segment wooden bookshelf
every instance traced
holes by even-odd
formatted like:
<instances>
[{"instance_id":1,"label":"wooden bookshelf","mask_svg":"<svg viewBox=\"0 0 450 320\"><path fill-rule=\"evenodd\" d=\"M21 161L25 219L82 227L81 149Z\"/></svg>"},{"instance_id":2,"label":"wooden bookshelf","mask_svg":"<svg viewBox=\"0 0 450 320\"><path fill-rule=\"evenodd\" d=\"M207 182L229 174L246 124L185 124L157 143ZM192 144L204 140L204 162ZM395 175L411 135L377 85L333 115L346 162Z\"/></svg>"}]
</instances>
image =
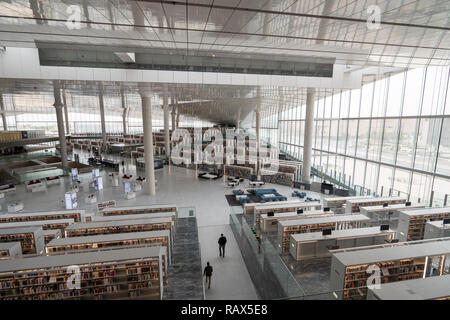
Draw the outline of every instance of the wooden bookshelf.
<instances>
[{"instance_id":1,"label":"wooden bookshelf","mask_svg":"<svg viewBox=\"0 0 450 320\"><path fill-rule=\"evenodd\" d=\"M443 224L444 220L439 220L437 221L430 221L426 223L424 234L424 239L442 238L446 237L450 237L450 224Z\"/></svg>"},{"instance_id":2,"label":"wooden bookshelf","mask_svg":"<svg viewBox=\"0 0 450 320\"><path fill-rule=\"evenodd\" d=\"M7 223L0 223L0 228L7 228L28 227L42 227L43 231L50 230L59 230L63 234L66 227L74 223L74 219L62 219L58 220L47 220L27 221Z\"/></svg>"},{"instance_id":3,"label":"wooden bookshelf","mask_svg":"<svg viewBox=\"0 0 450 320\"><path fill-rule=\"evenodd\" d=\"M131 248L106 251L87 252L49 256L30 257L3 261L0 265L0 300L53 300L72 299L76 300L111 299L134 299L144 297L148 299L161 299L163 290L163 279L165 275L165 270L162 265L165 249L159 245L155 247ZM72 289L67 286L67 282L70 275L67 271L67 267L74 265L79 266L81 274L80 279L80 289Z\"/></svg>"},{"instance_id":4,"label":"wooden bookshelf","mask_svg":"<svg viewBox=\"0 0 450 320\"><path fill-rule=\"evenodd\" d=\"M450 240L445 241L434 241L413 243L409 246L404 243L399 243L388 246L384 245L380 246L372 246L350 249L337 250L333 252L330 276L330 289L335 291L335 295L338 299L355 300L366 299L368 282L368 277L374 273L368 271L369 266L375 265L380 268L381 284L414 279L423 278L430 275L431 266L433 265L432 257L443 257L450 253ZM437 271L441 276L443 272L443 264L442 263Z\"/></svg>"},{"instance_id":5,"label":"wooden bookshelf","mask_svg":"<svg viewBox=\"0 0 450 320\"><path fill-rule=\"evenodd\" d=\"M102 211L102 216L109 216L124 215L147 214L152 213L177 212L177 207L173 205L162 205L160 206L145 206L125 207L107 208Z\"/></svg>"},{"instance_id":6,"label":"wooden bookshelf","mask_svg":"<svg viewBox=\"0 0 450 320\"><path fill-rule=\"evenodd\" d=\"M22 249L22 253L25 254L39 253L44 250L44 237L41 227L22 227L18 228L0 228L0 243L16 242L20 242Z\"/></svg>"},{"instance_id":7,"label":"wooden bookshelf","mask_svg":"<svg viewBox=\"0 0 450 320\"><path fill-rule=\"evenodd\" d=\"M278 221L278 244L279 250L283 253L288 252L290 243L290 236L293 234L317 232L321 232L325 229L338 230L342 230L366 227L370 224L370 219L363 215L336 215L334 216L318 218L300 219L294 220Z\"/></svg>"},{"instance_id":8,"label":"wooden bookshelf","mask_svg":"<svg viewBox=\"0 0 450 320\"><path fill-rule=\"evenodd\" d=\"M348 213L359 213L360 211L359 207L363 207L376 206L383 205L384 203L388 203L389 205L406 203L407 199L403 197L378 197L380 198L358 199L348 200L346 201L346 205L345 212Z\"/></svg>"},{"instance_id":9,"label":"wooden bookshelf","mask_svg":"<svg viewBox=\"0 0 450 320\"><path fill-rule=\"evenodd\" d=\"M103 249L108 248L141 245L159 245L167 248L168 252L169 265L171 262L171 258L172 244L170 234L170 230L162 230L160 231L137 232L114 234L106 234L90 236L74 237L55 239L46 245L45 250L47 254L61 253L64 252L91 249Z\"/></svg>"},{"instance_id":10,"label":"wooden bookshelf","mask_svg":"<svg viewBox=\"0 0 450 320\"><path fill-rule=\"evenodd\" d=\"M450 300L450 275L443 275L438 277L432 277L422 278L397 282L382 284L380 288L368 290L367 300Z\"/></svg>"},{"instance_id":11,"label":"wooden bookshelf","mask_svg":"<svg viewBox=\"0 0 450 320\"><path fill-rule=\"evenodd\" d=\"M320 203L314 202L308 202L286 203L283 202L279 203L273 203L269 205L261 206L254 206L254 226L258 228L260 227L260 214L266 214L270 212L274 212L274 214L278 213L291 212L297 212L297 209L302 209L306 211L306 212L314 210L321 210L322 207Z\"/></svg>"},{"instance_id":12,"label":"wooden bookshelf","mask_svg":"<svg viewBox=\"0 0 450 320\"><path fill-rule=\"evenodd\" d=\"M329 235L323 235L322 232L318 232L298 234L292 234L290 237L290 242L289 251L292 257L296 260L307 259L319 257L330 256L330 250L337 249L383 244L393 239L396 231L390 230L381 231L379 227L369 227L367 228L360 228L334 231Z\"/></svg>"},{"instance_id":13,"label":"wooden bookshelf","mask_svg":"<svg viewBox=\"0 0 450 320\"><path fill-rule=\"evenodd\" d=\"M0 243L0 260L3 259L8 259L14 257L23 255L22 254L21 242L8 242L6 243Z\"/></svg>"},{"instance_id":14,"label":"wooden bookshelf","mask_svg":"<svg viewBox=\"0 0 450 320\"><path fill-rule=\"evenodd\" d=\"M324 207L328 207L332 210L339 214L346 212L345 211L346 200L350 200L372 199L374 198L371 196L350 196L348 197L335 197L323 198L323 205Z\"/></svg>"},{"instance_id":15,"label":"wooden bookshelf","mask_svg":"<svg viewBox=\"0 0 450 320\"><path fill-rule=\"evenodd\" d=\"M425 226L428 221L437 221L442 220L450 217L450 207L444 207L442 208L429 208L416 210L400 211L398 221L398 232L400 241L420 240L424 238Z\"/></svg>"},{"instance_id":16,"label":"wooden bookshelf","mask_svg":"<svg viewBox=\"0 0 450 320\"><path fill-rule=\"evenodd\" d=\"M302 214L298 214L295 212L291 212L277 213L270 217L266 214L260 214L260 230L263 232L277 232L278 228L278 221L289 220L293 220L324 217L329 217L334 215L334 212L332 211L325 212L321 210L311 210L305 212Z\"/></svg>"},{"instance_id":17,"label":"wooden bookshelf","mask_svg":"<svg viewBox=\"0 0 450 320\"><path fill-rule=\"evenodd\" d=\"M59 211L54 211L27 213L17 213L1 215L0 218L0 223L17 222L31 221L46 220L74 219L75 222L85 222L85 210L61 210Z\"/></svg>"},{"instance_id":18,"label":"wooden bookshelf","mask_svg":"<svg viewBox=\"0 0 450 320\"><path fill-rule=\"evenodd\" d=\"M61 230L57 229L52 229L48 230L43 230L44 238L44 244L46 245L51 241L54 239L61 238L62 236L62 234Z\"/></svg>"},{"instance_id":19,"label":"wooden bookshelf","mask_svg":"<svg viewBox=\"0 0 450 320\"><path fill-rule=\"evenodd\" d=\"M397 228L398 221L399 217L399 211L414 210L425 208L425 205L416 203L409 206L407 206L404 204L394 204L384 207L382 205L365 207L360 207L360 213L370 218L372 222L372 226L377 226L383 224L389 224L392 228Z\"/></svg>"},{"instance_id":20,"label":"wooden bookshelf","mask_svg":"<svg viewBox=\"0 0 450 320\"><path fill-rule=\"evenodd\" d=\"M156 218L152 219L142 219L124 220L114 221L94 222L73 224L65 229L65 237L75 237L99 235L113 234L133 232L143 232L163 230L169 230L171 241L173 244L172 220L169 218Z\"/></svg>"}]
</instances>

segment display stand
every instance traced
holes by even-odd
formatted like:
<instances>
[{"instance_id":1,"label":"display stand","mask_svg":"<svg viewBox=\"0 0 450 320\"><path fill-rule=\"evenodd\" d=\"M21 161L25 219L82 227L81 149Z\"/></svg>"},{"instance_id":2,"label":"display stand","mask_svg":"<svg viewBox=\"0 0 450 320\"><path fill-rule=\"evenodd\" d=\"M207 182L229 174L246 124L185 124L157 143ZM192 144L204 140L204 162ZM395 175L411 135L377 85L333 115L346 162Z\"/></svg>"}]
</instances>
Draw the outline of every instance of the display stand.
<instances>
[{"instance_id":1,"label":"display stand","mask_svg":"<svg viewBox=\"0 0 450 320\"><path fill-rule=\"evenodd\" d=\"M75 191L73 190L65 193L65 202L66 208L67 210L74 209L76 208L78 204L77 201L77 196Z\"/></svg>"},{"instance_id":2,"label":"display stand","mask_svg":"<svg viewBox=\"0 0 450 320\"><path fill-rule=\"evenodd\" d=\"M46 186L44 185L39 185L41 186L31 187L29 190L33 193L35 192L46 191Z\"/></svg>"},{"instance_id":3,"label":"display stand","mask_svg":"<svg viewBox=\"0 0 450 320\"><path fill-rule=\"evenodd\" d=\"M136 182L134 184L134 191L138 191L142 190L142 185L140 183Z\"/></svg>"},{"instance_id":4,"label":"display stand","mask_svg":"<svg viewBox=\"0 0 450 320\"><path fill-rule=\"evenodd\" d=\"M110 174L111 179L111 183L113 187L118 187L119 185L119 178L116 173L111 173L113 174Z\"/></svg>"},{"instance_id":5,"label":"display stand","mask_svg":"<svg viewBox=\"0 0 450 320\"><path fill-rule=\"evenodd\" d=\"M131 191L130 191L126 193L125 194L125 199L129 200L134 198L136 197L136 193Z\"/></svg>"},{"instance_id":6,"label":"display stand","mask_svg":"<svg viewBox=\"0 0 450 320\"><path fill-rule=\"evenodd\" d=\"M12 203L7 205L8 212L12 213L14 212L18 212L22 210L23 210L24 206L22 202L15 202L17 203Z\"/></svg>"}]
</instances>

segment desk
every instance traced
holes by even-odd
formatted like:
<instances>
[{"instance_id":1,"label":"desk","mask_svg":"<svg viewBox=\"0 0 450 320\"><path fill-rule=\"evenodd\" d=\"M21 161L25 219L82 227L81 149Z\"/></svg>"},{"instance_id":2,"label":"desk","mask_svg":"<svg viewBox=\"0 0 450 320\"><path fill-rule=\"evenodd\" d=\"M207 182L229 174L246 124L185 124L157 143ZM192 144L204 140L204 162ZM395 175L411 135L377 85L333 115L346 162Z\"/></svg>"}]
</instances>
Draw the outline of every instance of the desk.
<instances>
[{"instance_id":1,"label":"desk","mask_svg":"<svg viewBox=\"0 0 450 320\"><path fill-rule=\"evenodd\" d=\"M48 177L47 179L46 177L46 182L47 186L56 184L60 184L60 178L58 177Z\"/></svg>"},{"instance_id":2,"label":"desk","mask_svg":"<svg viewBox=\"0 0 450 320\"><path fill-rule=\"evenodd\" d=\"M262 186L266 183L262 181L249 181L249 185L252 186L256 187L258 186Z\"/></svg>"},{"instance_id":3,"label":"desk","mask_svg":"<svg viewBox=\"0 0 450 320\"><path fill-rule=\"evenodd\" d=\"M8 207L8 212L17 212L23 210L24 206L22 202L15 202L17 203L12 203L8 204L7 209Z\"/></svg>"},{"instance_id":4,"label":"desk","mask_svg":"<svg viewBox=\"0 0 450 320\"><path fill-rule=\"evenodd\" d=\"M32 192L46 191L46 186L42 184L43 185L41 185L34 187L30 187L30 189L28 189Z\"/></svg>"}]
</instances>

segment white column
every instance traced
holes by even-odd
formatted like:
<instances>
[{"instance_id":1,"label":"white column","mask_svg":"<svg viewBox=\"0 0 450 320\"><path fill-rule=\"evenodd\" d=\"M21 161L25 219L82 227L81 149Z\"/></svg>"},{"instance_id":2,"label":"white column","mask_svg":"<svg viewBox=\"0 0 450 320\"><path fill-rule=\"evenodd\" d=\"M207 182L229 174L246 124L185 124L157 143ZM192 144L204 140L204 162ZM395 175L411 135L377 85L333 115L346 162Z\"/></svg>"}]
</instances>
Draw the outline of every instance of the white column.
<instances>
[{"instance_id":1,"label":"white column","mask_svg":"<svg viewBox=\"0 0 450 320\"><path fill-rule=\"evenodd\" d=\"M121 90L121 102L123 110L123 133L124 135L127 134L127 120L126 122L127 110L128 110L126 105L125 102L125 98L123 90Z\"/></svg>"},{"instance_id":2,"label":"white column","mask_svg":"<svg viewBox=\"0 0 450 320\"><path fill-rule=\"evenodd\" d=\"M64 126L63 112L62 111L63 105L61 101L61 96L60 89L58 81L53 81L54 93L54 97L55 101L54 105L56 112L57 123L58 127L58 131L60 146L61 160L63 169L68 168L67 151L66 139L65 135Z\"/></svg>"},{"instance_id":3,"label":"white column","mask_svg":"<svg viewBox=\"0 0 450 320\"><path fill-rule=\"evenodd\" d=\"M175 104L172 104L172 109L171 113L172 119L172 131L175 131L176 127L175 128L176 122L176 108Z\"/></svg>"},{"instance_id":4,"label":"white column","mask_svg":"<svg viewBox=\"0 0 450 320\"><path fill-rule=\"evenodd\" d=\"M141 89L140 92L142 103L142 117L143 121L144 141L145 168L147 184L148 188L147 191L149 195L155 195L155 181L153 147L152 124L151 100L152 96L152 92L147 89Z\"/></svg>"},{"instance_id":5,"label":"white column","mask_svg":"<svg viewBox=\"0 0 450 320\"><path fill-rule=\"evenodd\" d=\"M2 93L0 93L0 102L1 112L3 124L4 131L6 131L8 130L7 125L6 113L5 109L4 104Z\"/></svg>"},{"instance_id":6,"label":"white column","mask_svg":"<svg viewBox=\"0 0 450 320\"><path fill-rule=\"evenodd\" d=\"M63 102L64 106L65 124L66 134L70 135L70 130L68 114L68 108L67 104L66 97L65 89L63 89Z\"/></svg>"},{"instance_id":7,"label":"white column","mask_svg":"<svg viewBox=\"0 0 450 320\"><path fill-rule=\"evenodd\" d=\"M313 131L314 119L315 93L315 89L309 87L307 90L306 109L305 120L304 143L303 158L302 181L309 183L310 181L310 177L312 161L312 153Z\"/></svg>"},{"instance_id":8,"label":"white column","mask_svg":"<svg viewBox=\"0 0 450 320\"><path fill-rule=\"evenodd\" d=\"M260 174L260 160L259 162L260 156L259 154L260 150L260 125L261 105L261 92L260 87L257 87L257 97L256 118L256 142L257 160L256 167L257 179L259 180L261 179Z\"/></svg>"},{"instance_id":9,"label":"white column","mask_svg":"<svg viewBox=\"0 0 450 320\"><path fill-rule=\"evenodd\" d=\"M107 141L106 135L105 116L104 110L103 91L103 85L101 82L99 85L99 99L100 113L101 121L102 139L105 146L106 144L106 139Z\"/></svg>"},{"instance_id":10,"label":"white column","mask_svg":"<svg viewBox=\"0 0 450 320\"><path fill-rule=\"evenodd\" d=\"M236 129L240 129L241 121L241 107L239 107L237 116Z\"/></svg>"},{"instance_id":11,"label":"white column","mask_svg":"<svg viewBox=\"0 0 450 320\"><path fill-rule=\"evenodd\" d=\"M170 136L169 129L170 131L169 124L169 111L168 98L167 94L164 94L163 100L164 116L164 123L165 143L165 152L168 159L170 158Z\"/></svg>"}]
</instances>

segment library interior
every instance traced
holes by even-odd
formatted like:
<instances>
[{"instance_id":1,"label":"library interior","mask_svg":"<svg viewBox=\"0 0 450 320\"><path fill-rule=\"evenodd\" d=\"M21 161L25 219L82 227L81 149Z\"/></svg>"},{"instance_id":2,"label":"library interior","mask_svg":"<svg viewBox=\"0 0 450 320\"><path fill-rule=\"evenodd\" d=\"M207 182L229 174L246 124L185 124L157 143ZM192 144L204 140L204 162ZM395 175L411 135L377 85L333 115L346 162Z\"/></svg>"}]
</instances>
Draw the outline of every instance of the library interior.
<instances>
[{"instance_id":1,"label":"library interior","mask_svg":"<svg viewBox=\"0 0 450 320\"><path fill-rule=\"evenodd\" d=\"M450 1L444 0L105 0L0 0L0 300L450 300L450 68Z\"/></svg>"}]
</instances>

